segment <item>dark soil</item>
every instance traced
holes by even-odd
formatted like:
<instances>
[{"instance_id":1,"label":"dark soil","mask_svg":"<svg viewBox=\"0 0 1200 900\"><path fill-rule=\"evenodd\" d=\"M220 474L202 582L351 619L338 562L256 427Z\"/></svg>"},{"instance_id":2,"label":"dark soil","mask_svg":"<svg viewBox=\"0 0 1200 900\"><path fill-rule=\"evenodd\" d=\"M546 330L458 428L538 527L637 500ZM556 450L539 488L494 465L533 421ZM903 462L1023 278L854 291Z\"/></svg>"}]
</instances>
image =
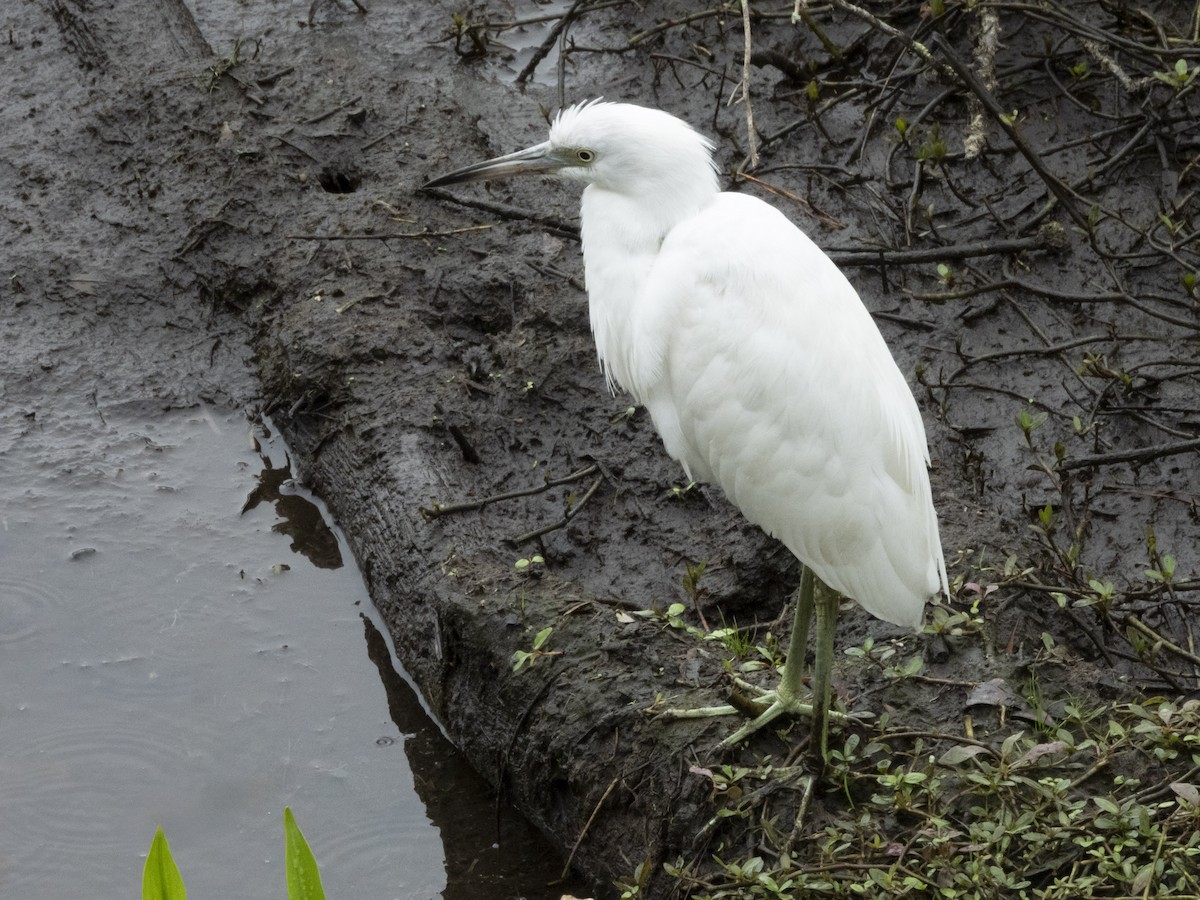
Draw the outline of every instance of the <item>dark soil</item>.
<instances>
[{"instance_id":1,"label":"dark soil","mask_svg":"<svg viewBox=\"0 0 1200 900\"><path fill-rule=\"evenodd\" d=\"M745 47L738 9L683 21L692 4L596 4L570 22L559 93L540 84L516 85L501 45L516 14L505 5L410 4L402 12L319 1L303 23L286 18L210 50L185 7L146 0L39 0L8 11L0 206L8 223L3 294L7 405L35 414L45 373L106 402L246 401L257 391L237 374L250 335L264 406L348 534L405 664L454 741L590 877L604 887L649 861L643 897L676 891L660 864L740 852L754 836L705 826L719 808L697 766L793 756L807 729L761 736L742 754L715 750L730 721L668 722L646 709L724 702L724 648L639 611L686 603L686 625L750 627L756 644L786 637L783 607L799 576L796 562L707 487L688 488L643 413L606 391L589 335L572 188L537 182L422 193L416 188L434 174L544 139L543 110L597 95L667 108L716 138L725 172L743 172L747 143L743 104L732 104ZM749 180L730 174L726 185L771 198L847 268L918 394L930 436L935 494L954 591L949 612L978 610L984 629L904 641L902 655L924 654L923 677L896 682L863 658L839 661L837 694L916 732L959 731L974 684L1001 678L1019 692L1034 672L1048 698L1194 692L1196 676L1165 644L1129 641L1135 620L1181 648L1189 647L1197 592L1200 402L1195 275L1200 266L1198 82L1170 83L1176 58L1200 65L1196 46L1162 41L1191 31L1184 5L1163 0L1142 13L1119 3L1076 2L1038 12L1002 5L994 77L964 88L947 65L976 70L978 15L951 3L942 17L870 7L892 25L932 46L935 64L848 12L812 7L841 62L785 10L755 10L752 99L761 157ZM839 625L841 647L903 637L851 605ZM540 486L588 470L546 490L433 519L421 510ZM554 626L535 664L513 673L513 656ZM1007 734L1001 717L975 709L977 738ZM836 812L841 795L818 792L811 821ZM969 159L963 147L979 109L983 150ZM1146 577L1169 553L1178 563L1170 583ZM704 563L698 589L684 589L688 567ZM115 354L135 376L105 377ZM523 542L513 537L564 521L565 525Z\"/></svg>"}]
</instances>

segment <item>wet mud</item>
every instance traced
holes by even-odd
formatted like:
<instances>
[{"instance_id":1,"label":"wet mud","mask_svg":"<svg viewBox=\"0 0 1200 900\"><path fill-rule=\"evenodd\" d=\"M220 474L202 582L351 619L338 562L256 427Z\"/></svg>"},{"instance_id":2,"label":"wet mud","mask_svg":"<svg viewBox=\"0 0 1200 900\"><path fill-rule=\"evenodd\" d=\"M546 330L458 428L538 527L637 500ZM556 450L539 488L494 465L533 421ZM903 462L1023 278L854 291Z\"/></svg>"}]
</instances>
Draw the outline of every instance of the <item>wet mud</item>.
<instances>
[{"instance_id":1,"label":"wet mud","mask_svg":"<svg viewBox=\"0 0 1200 900\"><path fill-rule=\"evenodd\" d=\"M847 269L912 383L925 415L953 595L930 621L958 615L970 625L913 639L848 606L840 619L839 646L888 645L925 659L921 678L895 679L868 654L839 659L834 688L843 700L926 734L955 730L972 710L978 737L1006 734L1003 716L976 691L981 683L1024 684L1034 671L1049 698L1082 691L1101 699L1195 691L1196 677L1169 651L1130 641L1135 625L1186 649L1196 588L1200 366L1197 361L1196 95L1151 74L1161 63L1138 24L1105 64L1068 25L1010 10L1001 21L1005 41L972 89L955 81L956 66L977 73L979 22L967 11L890 20L932 47L935 63L843 10L821 20L841 59L786 14L755 16L751 100L759 137L753 178L738 177L749 151L743 105L726 103L741 76L745 38L736 13L689 17L690 4L595 4L561 31L560 69L519 86L503 45L509 6L433 3L361 12L351 4L291 5L253 34L227 22L217 40L202 35L185 8L136 0L46 0L13 13L2 67L15 90L6 99L1 208L10 228L3 296L10 409L37 407L43 373L113 403L121 391L167 405L258 400L286 435L305 478L345 528L404 663L451 737L488 781L518 805L603 892L644 865L643 897L679 892L661 866L753 846L753 829L714 821L721 802L700 770L723 762L795 759L806 728L762 736L741 752L717 751L729 721L670 722L647 710L722 702L728 693L724 646L689 633L735 623L757 644L786 641L785 602L798 580L798 564L711 489L690 485L664 453L646 414L606 391L589 335L573 188L537 182L418 193L429 176L544 139L543 110L597 95L666 107L715 138L727 186L770 198ZM1119 33L1108 12L1075 3L1075 13L1104 35ZM551 627L531 664L514 673L513 656ZM1168 554L1178 563L1171 579L1152 579ZM681 603L682 617L635 614ZM250 352L260 384L237 373ZM437 516L436 503L478 506ZM1161 20L1184 14L1162 2Z\"/></svg>"}]
</instances>

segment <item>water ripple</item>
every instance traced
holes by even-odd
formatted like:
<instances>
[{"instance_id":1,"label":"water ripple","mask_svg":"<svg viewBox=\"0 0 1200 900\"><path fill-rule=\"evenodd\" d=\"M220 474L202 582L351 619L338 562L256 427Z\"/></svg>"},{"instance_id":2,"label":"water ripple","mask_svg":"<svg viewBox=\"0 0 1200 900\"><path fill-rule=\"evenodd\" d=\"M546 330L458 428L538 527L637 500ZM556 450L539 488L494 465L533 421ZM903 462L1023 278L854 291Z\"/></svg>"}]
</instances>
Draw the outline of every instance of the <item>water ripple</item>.
<instances>
[{"instance_id":1,"label":"water ripple","mask_svg":"<svg viewBox=\"0 0 1200 900\"><path fill-rule=\"evenodd\" d=\"M43 625L51 607L62 600L41 581L20 579L7 574L0 574L0 595L4 600L0 605L0 645L22 640L35 634Z\"/></svg>"},{"instance_id":2,"label":"water ripple","mask_svg":"<svg viewBox=\"0 0 1200 900\"><path fill-rule=\"evenodd\" d=\"M110 867L123 858L136 865L138 848L124 846L126 829L112 827L115 820L143 815L136 802L151 787L166 783L174 766L188 754L175 730L162 721L156 728L148 723L102 721L87 725L53 722L48 715L25 708L5 717L5 726L0 730L0 830L8 836L0 856L0 895L18 897L69 862L71 869L85 873L93 865Z\"/></svg>"}]
</instances>

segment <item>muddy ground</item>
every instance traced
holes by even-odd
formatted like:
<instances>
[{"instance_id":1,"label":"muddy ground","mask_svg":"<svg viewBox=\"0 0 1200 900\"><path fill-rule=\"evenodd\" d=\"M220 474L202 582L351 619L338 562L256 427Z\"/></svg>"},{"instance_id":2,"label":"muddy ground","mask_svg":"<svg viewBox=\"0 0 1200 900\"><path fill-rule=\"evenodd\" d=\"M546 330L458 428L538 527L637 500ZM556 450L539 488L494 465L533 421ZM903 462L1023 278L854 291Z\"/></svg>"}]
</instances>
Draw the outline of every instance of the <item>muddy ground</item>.
<instances>
[{"instance_id":1,"label":"muddy ground","mask_svg":"<svg viewBox=\"0 0 1200 900\"><path fill-rule=\"evenodd\" d=\"M519 84L505 42L513 22L563 14L564 8L478 3L282 5L204 32L186 6L148 0L35 0L5 11L3 150L5 414L34 421L48 389L90 391L97 404L257 403L286 434L304 474L347 531L405 664L456 743L603 891L644 864L643 897L679 892L660 864L742 853L760 840L742 819L706 828L723 802L699 770L722 762L794 759L806 727L762 736L738 754L715 749L729 722L671 723L646 710L717 702L727 696L723 646L688 632L735 622L768 649L787 634L781 611L799 573L788 553L742 520L714 489L687 486L642 412L606 392L590 341L572 188L537 182L418 193L427 177L544 139L544 111L594 95L666 107L715 137L727 187L770 198L847 268L923 405L953 594L924 638L905 636L851 606L842 611L840 647L887 646L925 661L918 677L895 679L869 654L839 658L836 692L852 708L883 712L914 733L959 733L969 712L978 738L1001 740L1014 726L975 687L998 678L1017 696L1033 677L1050 701L1081 692L1101 702L1148 693L1193 694L1192 637L1197 587L1200 405L1197 81L1188 74L1200 61L1184 3L995 5L996 23L956 3L870 7L885 23L832 7L811 7L829 47L785 9L753 5L751 98L760 158L752 169L740 92L745 36L737 5L698 14L691 4L578 3L561 34L561 64ZM547 485L546 489L435 519L421 510ZM514 674L512 657L554 627L534 664ZM837 813L842 796L818 790L809 823ZM783 792L764 801L785 821L796 802ZM632 614L686 604L680 619ZM247 383L241 366L249 352L262 383Z\"/></svg>"}]
</instances>

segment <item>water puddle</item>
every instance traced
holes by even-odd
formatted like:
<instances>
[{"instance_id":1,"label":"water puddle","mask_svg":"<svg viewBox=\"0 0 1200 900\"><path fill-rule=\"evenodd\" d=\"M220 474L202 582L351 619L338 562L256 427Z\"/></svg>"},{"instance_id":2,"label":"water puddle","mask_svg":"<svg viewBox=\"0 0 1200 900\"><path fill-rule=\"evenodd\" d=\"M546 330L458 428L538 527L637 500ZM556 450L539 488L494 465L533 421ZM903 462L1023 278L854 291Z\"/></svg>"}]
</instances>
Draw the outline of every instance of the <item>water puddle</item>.
<instances>
[{"instance_id":1,"label":"water puddle","mask_svg":"<svg viewBox=\"0 0 1200 900\"><path fill-rule=\"evenodd\" d=\"M284 445L264 427L251 425L240 412L208 407L150 415L104 410L62 396L47 413L9 413L0 419L0 763L0 896L26 899L137 896L145 853L156 826L163 825L191 895L197 898L284 896L281 810L290 804L316 853L330 898L557 898L559 861L528 825L497 804L427 716L401 675L349 551L321 504L292 481Z\"/></svg>"}]
</instances>

